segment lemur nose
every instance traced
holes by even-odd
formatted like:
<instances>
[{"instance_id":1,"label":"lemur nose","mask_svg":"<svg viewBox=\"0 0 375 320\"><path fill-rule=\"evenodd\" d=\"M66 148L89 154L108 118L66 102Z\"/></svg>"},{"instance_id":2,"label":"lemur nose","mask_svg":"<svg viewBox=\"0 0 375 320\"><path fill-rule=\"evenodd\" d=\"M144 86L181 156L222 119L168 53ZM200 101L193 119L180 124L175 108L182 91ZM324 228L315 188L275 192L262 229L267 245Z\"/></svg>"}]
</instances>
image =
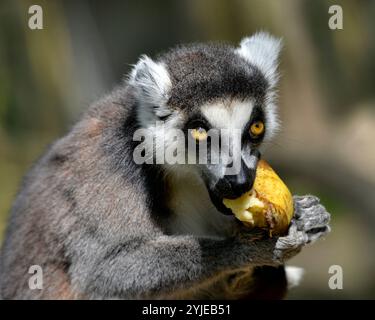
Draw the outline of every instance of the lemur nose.
<instances>
[{"instance_id":1,"label":"lemur nose","mask_svg":"<svg viewBox=\"0 0 375 320\"><path fill-rule=\"evenodd\" d=\"M248 168L242 160L240 172L236 175L230 175L226 176L227 183L231 184L230 185L230 191L228 195L226 196L229 198L235 198L239 197L243 194L251 189L253 185L255 178L256 168Z\"/></svg>"}]
</instances>

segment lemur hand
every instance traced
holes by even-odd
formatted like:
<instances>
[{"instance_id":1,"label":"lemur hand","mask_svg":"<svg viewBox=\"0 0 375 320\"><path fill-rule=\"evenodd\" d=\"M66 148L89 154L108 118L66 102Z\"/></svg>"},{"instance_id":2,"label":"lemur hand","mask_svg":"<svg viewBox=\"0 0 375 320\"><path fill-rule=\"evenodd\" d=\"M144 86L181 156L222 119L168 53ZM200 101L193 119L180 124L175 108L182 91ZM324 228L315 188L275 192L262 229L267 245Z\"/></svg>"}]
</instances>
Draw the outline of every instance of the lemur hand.
<instances>
[{"instance_id":1,"label":"lemur hand","mask_svg":"<svg viewBox=\"0 0 375 320\"><path fill-rule=\"evenodd\" d=\"M309 195L304 196L294 196L294 216L291 222L287 236L281 237L277 240L274 252L274 256L275 260L282 262L295 256L306 244L311 243L326 235L330 230L329 223L330 219L330 215L322 205L317 197Z\"/></svg>"}]
</instances>

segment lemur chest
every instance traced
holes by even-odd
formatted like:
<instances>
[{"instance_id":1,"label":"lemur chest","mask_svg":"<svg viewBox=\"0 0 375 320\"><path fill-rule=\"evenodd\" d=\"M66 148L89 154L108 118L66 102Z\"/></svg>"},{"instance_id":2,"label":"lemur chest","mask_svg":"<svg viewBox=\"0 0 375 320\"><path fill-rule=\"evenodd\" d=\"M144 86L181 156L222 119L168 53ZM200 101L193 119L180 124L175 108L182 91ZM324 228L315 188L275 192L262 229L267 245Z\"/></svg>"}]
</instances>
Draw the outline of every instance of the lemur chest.
<instances>
[{"instance_id":1,"label":"lemur chest","mask_svg":"<svg viewBox=\"0 0 375 320\"><path fill-rule=\"evenodd\" d=\"M233 216L227 216L218 211L212 203L207 190L204 184L193 177L171 181L170 192L168 201L168 205L171 210L173 215L171 219L170 229L173 234L185 234L201 236L226 237L231 234L235 223Z\"/></svg>"}]
</instances>

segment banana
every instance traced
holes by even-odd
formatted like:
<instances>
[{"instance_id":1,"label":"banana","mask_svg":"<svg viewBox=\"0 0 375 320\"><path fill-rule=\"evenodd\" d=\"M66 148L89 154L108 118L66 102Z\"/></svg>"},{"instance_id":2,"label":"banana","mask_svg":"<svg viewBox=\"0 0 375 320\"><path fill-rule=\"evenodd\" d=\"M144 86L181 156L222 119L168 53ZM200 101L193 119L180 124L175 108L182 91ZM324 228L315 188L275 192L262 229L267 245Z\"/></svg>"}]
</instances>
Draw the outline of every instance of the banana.
<instances>
[{"instance_id":1,"label":"banana","mask_svg":"<svg viewBox=\"0 0 375 320\"><path fill-rule=\"evenodd\" d=\"M231 209L236 218L251 228L258 227L269 231L269 235L282 235L286 233L294 212L292 195L288 188L266 161L260 160L257 167L255 181L252 189L236 199L223 199L224 205Z\"/></svg>"}]
</instances>

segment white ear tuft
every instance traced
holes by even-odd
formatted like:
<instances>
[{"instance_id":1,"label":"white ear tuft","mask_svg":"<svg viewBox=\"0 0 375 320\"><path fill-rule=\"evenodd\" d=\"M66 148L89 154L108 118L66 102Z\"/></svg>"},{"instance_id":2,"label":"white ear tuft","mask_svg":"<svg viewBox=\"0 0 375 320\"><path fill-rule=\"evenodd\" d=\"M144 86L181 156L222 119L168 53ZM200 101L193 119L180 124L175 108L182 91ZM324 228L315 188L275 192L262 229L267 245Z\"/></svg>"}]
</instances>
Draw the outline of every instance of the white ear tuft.
<instances>
[{"instance_id":1,"label":"white ear tuft","mask_svg":"<svg viewBox=\"0 0 375 320\"><path fill-rule=\"evenodd\" d=\"M168 96L171 86L171 82L168 71L162 63L157 63L155 62L147 56L143 55L135 66L131 73L130 78L130 83L138 92L139 96L144 102L153 104L156 106L161 105L159 104L164 103L168 100Z\"/></svg>"},{"instance_id":2,"label":"white ear tuft","mask_svg":"<svg viewBox=\"0 0 375 320\"><path fill-rule=\"evenodd\" d=\"M155 62L144 54L139 60L132 71L129 78L129 84L133 86L136 91L136 95L140 105L139 115L143 123L154 120L155 116L161 118L169 115L172 112L167 108L166 104L168 100L170 91L172 86L169 74L164 64Z\"/></svg>"},{"instance_id":3,"label":"white ear tuft","mask_svg":"<svg viewBox=\"0 0 375 320\"><path fill-rule=\"evenodd\" d=\"M267 80L269 81L271 88L275 86L278 79L278 75L277 71L279 54L282 47L282 43L281 39L279 39L265 32L258 32L252 36L244 38L241 42L239 48L235 51L246 60L260 69L264 74Z\"/></svg>"}]
</instances>

